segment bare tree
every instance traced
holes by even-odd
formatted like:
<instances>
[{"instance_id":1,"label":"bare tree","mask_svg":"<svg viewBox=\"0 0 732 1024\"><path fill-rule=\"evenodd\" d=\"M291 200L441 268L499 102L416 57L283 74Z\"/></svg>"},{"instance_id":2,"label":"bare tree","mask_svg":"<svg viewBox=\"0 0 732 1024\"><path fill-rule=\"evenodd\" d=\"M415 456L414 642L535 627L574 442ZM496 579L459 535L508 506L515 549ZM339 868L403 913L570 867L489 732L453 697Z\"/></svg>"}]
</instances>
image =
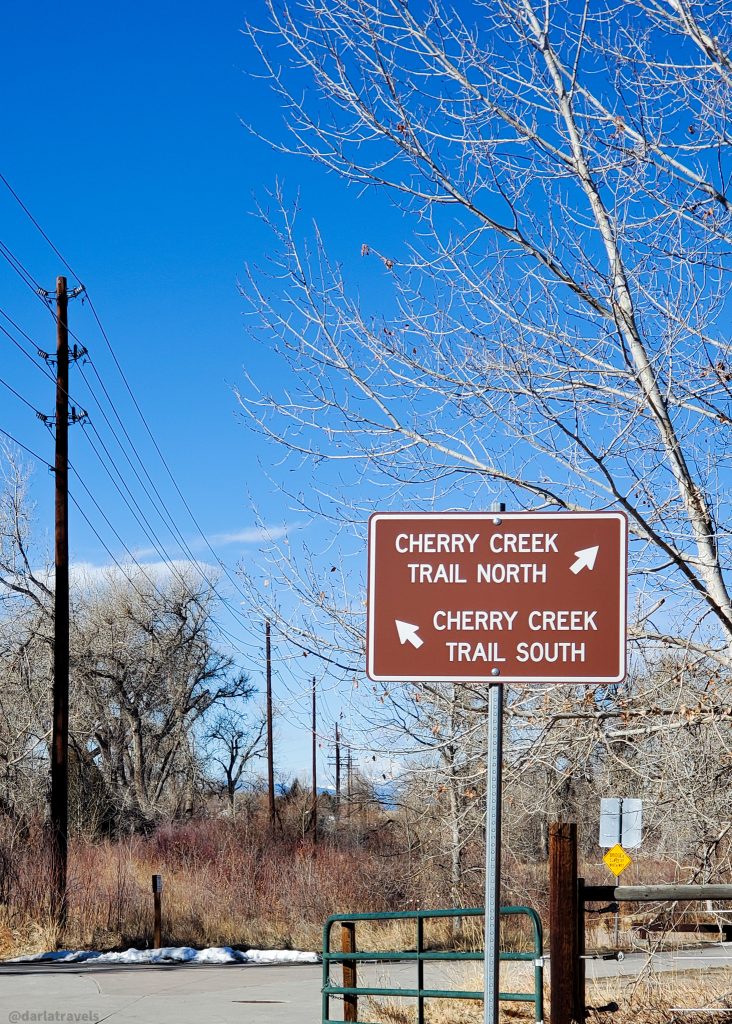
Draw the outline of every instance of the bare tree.
<instances>
[{"instance_id":1,"label":"bare tree","mask_svg":"<svg viewBox=\"0 0 732 1024\"><path fill-rule=\"evenodd\" d=\"M32 534L33 509L28 493L30 472L13 449L3 446L0 450L0 681L0 809L13 816L26 817L32 813L43 813L47 782L47 762L41 753L50 740L50 688L53 634L52 592L48 584L49 574L43 559L37 557Z\"/></svg>"},{"instance_id":2,"label":"bare tree","mask_svg":"<svg viewBox=\"0 0 732 1024\"><path fill-rule=\"evenodd\" d=\"M218 713L208 732L210 747L209 762L218 767L223 774L223 782L230 809L234 811L236 794L245 772L255 759L263 756L266 748L265 743L266 719L262 714L256 719L252 719L242 707L227 706ZM253 694L254 690L252 686L240 696L245 700Z\"/></svg>"},{"instance_id":3,"label":"bare tree","mask_svg":"<svg viewBox=\"0 0 732 1024\"><path fill-rule=\"evenodd\" d=\"M246 703L254 693L246 675L214 641L215 595L192 567L173 565L167 574L143 567L108 568L85 578L77 574L72 581L70 768L71 825L90 831L150 823L161 816L188 814L207 788L206 735L217 715L235 712L242 736L247 730ZM0 811L23 818L45 812L50 731L53 634L52 576L33 541L33 509L28 498L28 472L11 450L0 452L0 681ZM232 769L240 777L247 756L242 748Z\"/></svg>"},{"instance_id":4,"label":"bare tree","mask_svg":"<svg viewBox=\"0 0 732 1024\"><path fill-rule=\"evenodd\" d=\"M226 702L246 700L253 693L245 674L235 668L232 659L218 650L211 637L212 593L198 583L194 573L177 572L159 580L140 570L126 578L111 571L101 585L87 588L74 616L73 675L77 712L72 730L82 748L92 752L113 792L130 813L148 819L165 811L188 810L193 788L203 769L196 747L196 733Z\"/></svg>"},{"instance_id":5,"label":"bare tree","mask_svg":"<svg viewBox=\"0 0 732 1024\"><path fill-rule=\"evenodd\" d=\"M509 709L515 778L541 767L558 808L572 804L571 785L620 760L632 765L638 751L701 728L729 749L727 706L732 635L729 510L731 340L723 322L731 249L732 7L727 3L586 0L581 6L487 1L459 13L439 1L408 5L400 0L270 0L263 23L249 26L249 38L285 111L287 134L269 138L279 150L312 159L359 191L378 191L391 198L401 234L351 239L363 260L362 278L378 283L379 301L362 301L317 228L308 234L279 186L263 211L278 243L267 270L252 269L244 286L252 333L280 353L281 386L268 390L250 378L240 397L250 422L314 474L314 488L292 502L340 527L342 555L363 544L365 518L374 507L487 507L497 495L519 509L620 508L630 518L635 654L629 684L612 690L517 691ZM298 613L280 615L280 627L294 644L323 655L350 681L361 674L364 620L358 575L330 577L324 558L273 551L270 590L252 587L253 598L268 615L278 615L271 595L286 585L298 598Z\"/></svg>"},{"instance_id":6,"label":"bare tree","mask_svg":"<svg viewBox=\"0 0 732 1024\"><path fill-rule=\"evenodd\" d=\"M0 443L0 608L12 621L17 611L31 605L48 615L52 604L52 591L48 583L49 575L47 563L41 560L33 564L32 556L35 551L33 544L33 519L34 509L28 494L30 471L21 461L17 452L8 446ZM45 639L50 642L50 634L46 633Z\"/></svg>"},{"instance_id":7,"label":"bare tree","mask_svg":"<svg viewBox=\"0 0 732 1024\"><path fill-rule=\"evenodd\" d=\"M468 846L481 846L483 834L482 812L485 792L485 730L482 715L484 700L469 687L432 684L395 689L383 706L390 709L392 718L388 731L394 743L412 743L417 753L408 758L399 778L400 804L403 812L412 818L415 826L431 836L432 843L423 842L423 852L434 849L433 855L442 865L440 875L448 880L446 896L453 907L465 905L464 885Z\"/></svg>"},{"instance_id":8,"label":"bare tree","mask_svg":"<svg viewBox=\"0 0 732 1024\"><path fill-rule=\"evenodd\" d=\"M361 249L385 267L391 296L376 313L363 309L316 235L314 251L304 249L292 215L283 209L276 226L281 244L277 301L269 301L265 280L253 272L246 290L254 314L294 368L296 392L246 395L244 406L266 433L312 460L332 458L366 467L372 480L424 502L461 483L461 504L501 492L522 507L582 508L615 505L629 514L645 589L695 600L718 639L717 653L726 662L732 619L724 569L728 548L724 480L710 454L724 452L729 432L729 341L715 323L723 307L730 243L727 122L730 108L727 5L626 3L620 13L604 3L536 11L531 2L482 4L474 25L435 3L420 15L399 1L306 3L269 5L270 27L249 32L285 105L290 131L289 150L302 152L361 186L388 189L409 215L402 252L388 257L368 240ZM672 44L679 58L667 69L662 58ZM316 89L297 91L304 74ZM663 635L646 621L643 636ZM268 53L268 30L279 44Z\"/></svg>"}]
</instances>

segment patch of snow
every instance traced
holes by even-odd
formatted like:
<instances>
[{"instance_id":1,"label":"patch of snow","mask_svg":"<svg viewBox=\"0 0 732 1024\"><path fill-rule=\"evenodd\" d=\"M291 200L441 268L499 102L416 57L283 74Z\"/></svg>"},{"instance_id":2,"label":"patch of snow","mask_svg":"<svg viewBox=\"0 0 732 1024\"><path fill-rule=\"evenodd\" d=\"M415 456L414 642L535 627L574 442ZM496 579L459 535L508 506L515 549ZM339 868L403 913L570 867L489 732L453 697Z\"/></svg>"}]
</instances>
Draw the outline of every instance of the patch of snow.
<instances>
[{"instance_id":1,"label":"patch of snow","mask_svg":"<svg viewBox=\"0 0 732 1024\"><path fill-rule=\"evenodd\" d=\"M250 949L244 953L236 954L245 958L243 962L264 964L279 963L316 963L320 961L319 955L315 953L291 950L264 950Z\"/></svg>"},{"instance_id":2,"label":"patch of snow","mask_svg":"<svg viewBox=\"0 0 732 1024\"><path fill-rule=\"evenodd\" d=\"M98 951L78 950L64 950L14 958L5 962L36 962L81 963L85 962L129 964L182 963L215 964L262 964L317 963L320 959L317 953L294 950L263 950L251 949L245 952L234 950L229 947L215 947L199 950L189 947L165 947L158 949L142 950L131 948L123 952L102 953Z\"/></svg>"}]
</instances>

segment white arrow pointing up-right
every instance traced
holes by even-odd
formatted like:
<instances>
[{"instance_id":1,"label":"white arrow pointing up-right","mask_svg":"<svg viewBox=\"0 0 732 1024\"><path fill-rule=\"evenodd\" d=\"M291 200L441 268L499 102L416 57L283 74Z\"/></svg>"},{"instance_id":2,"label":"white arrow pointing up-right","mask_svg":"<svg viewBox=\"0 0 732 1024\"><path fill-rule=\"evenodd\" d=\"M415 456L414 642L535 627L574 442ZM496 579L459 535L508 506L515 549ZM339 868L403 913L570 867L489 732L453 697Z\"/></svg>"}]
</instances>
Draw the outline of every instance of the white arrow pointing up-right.
<instances>
[{"instance_id":1,"label":"white arrow pointing up-right","mask_svg":"<svg viewBox=\"0 0 732 1024\"><path fill-rule=\"evenodd\" d=\"M582 549L575 552L576 560L570 568L572 573L577 574L584 569L593 570L599 549L599 545L585 549Z\"/></svg>"},{"instance_id":2,"label":"white arrow pointing up-right","mask_svg":"<svg viewBox=\"0 0 732 1024\"><path fill-rule=\"evenodd\" d=\"M418 650L423 645L424 641L418 634L419 626L399 620L395 620L395 624L397 629L400 643L403 645L408 642Z\"/></svg>"}]
</instances>

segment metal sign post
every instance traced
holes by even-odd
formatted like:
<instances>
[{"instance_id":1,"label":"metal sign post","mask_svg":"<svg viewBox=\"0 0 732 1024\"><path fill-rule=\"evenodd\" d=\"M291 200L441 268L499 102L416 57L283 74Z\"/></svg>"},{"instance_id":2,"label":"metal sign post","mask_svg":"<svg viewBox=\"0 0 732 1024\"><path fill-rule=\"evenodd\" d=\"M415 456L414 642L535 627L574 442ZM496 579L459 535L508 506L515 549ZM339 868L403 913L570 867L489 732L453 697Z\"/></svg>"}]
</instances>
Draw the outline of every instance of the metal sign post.
<instances>
[{"instance_id":1,"label":"metal sign post","mask_svg":"<svg viewBox=\"0 0 732 1024\"><path fill-rule=\"evenodd\" d=\"M494 685L489 688L488 735L486 785L486 864L485 887L484 987L484 1024L498 1024L499 1004L500 900L501 850L503 714L503 685Z\"/></svg>"},{"instance_id":2,"label":"metal sign post","mask_svg":"<svg viewBox=\"0 0 732 1024\"><path fill-rule=\"evenodd\" d=\"M603 859L615 876L619 876L631 862L631 858L626 854L626 849L640 847L642 840L642 800L633 798L602 798L600 802L600 819L599 846L609 848ZM614 912L614 944L617 949L619 944L620 926L619 909Z\"/></svg>"},{"instance_id":3,"label":"metal sign post","mask_svg":"<svg viewBox=\"0 0 732 1024\"><path fill-rule=\"evenodd\" d=\"M503 683L618 683L626 673L627 519L619 512L505 513L501 504L490 513L375 513L369 520L367 675L376 682L488 683L488 740L486 786L485 970L484 1024L498 1024L503 696Z\"/></svg>"}]
</instances>

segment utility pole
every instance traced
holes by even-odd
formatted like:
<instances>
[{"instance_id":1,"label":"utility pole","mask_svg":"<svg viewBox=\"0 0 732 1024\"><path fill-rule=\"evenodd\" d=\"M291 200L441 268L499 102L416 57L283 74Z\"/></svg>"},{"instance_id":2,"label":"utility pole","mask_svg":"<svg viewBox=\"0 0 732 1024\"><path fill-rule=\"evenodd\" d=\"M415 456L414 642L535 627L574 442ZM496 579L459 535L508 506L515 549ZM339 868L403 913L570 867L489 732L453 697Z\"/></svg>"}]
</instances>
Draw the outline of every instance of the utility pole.
<instances>
[{"instance_id":1,"label":"utility pole","mask_svg":"<svg viewBox=\"0 0 732 1024\"><path fill-rule=\"evenodd\" d=\"M317 845L318 817L317 772L317 740L316 727L317 723L316 714L316 677L313 675L312 682L312 792L313 806L312 815L313 845Z\"/></svg>"},{"instance_id":2,"label":"utility pole","mask_svg":"<svg viewBox=\"0 0 732 1024\"><path fill-rule=\"evenodd\" d=\"M270 829L274 830L275 820L274 768L273 747L273 720L272 697L271 648L271 626L268 618L265 625L266 645L266 698L267 732L268 785L268 800Z\"/></svg>"},{"instance_id":3,"label":"utility pole","mask_svg":"<svg viewBox=\"0 0 732 1024\"><path fill-rule=\"evenodd\" d=\"M352 804L352 773L353 767L352 752L349 746L347 749L347 799L348 817L351 818Z\"/></svg>"},{"instance_id":4,"label":"utility pole","mask_svg":"<svg viewBox=\"0 0 732 1024\"><path fill-rule=\"evenodd\" d=\"M70 360L68 334L68 300L83 292L81 285L68 293L66 277L58 276L55 293L57 333L56 358L55 457L55 574L54 607L53 696L50 809L52 850L51 913L62 928L66 924L67 907L66 896L68 829L68 737L69 715L69 570L68 501L69 364L87 353L75 345L73 355ZM71 409L71 422L76 422L86 414Z\"/></svg>"},{"instance_id":5,"label":"utility pole","mask_svg":"<svg viewBox=\"0 0 732 1024\"><path fill-rule=\"evenodd\" d=\"M69 625L68 510L68 423L69 408L68 391L69 369L68 324L68 295L66 277L57 277L56 293L57 342L55 436L55 573L53 681L53 711L50 805L52 833L52 864L51 913L63 928L67 907L66 900L68 818Z\"/></svg>"},{"instance_id":6,"label":"utility pole","mask_svg":"<svg viewBox=\"0 0 732 1024\"><path fill-rule=\"evenodd\" d=\"M336 798L336 808L337 814L340 810L341 794L341 766L340 743L340 736L338 723L336 721L335 728L335 776Z\"/></svg>"}]
</instances>

